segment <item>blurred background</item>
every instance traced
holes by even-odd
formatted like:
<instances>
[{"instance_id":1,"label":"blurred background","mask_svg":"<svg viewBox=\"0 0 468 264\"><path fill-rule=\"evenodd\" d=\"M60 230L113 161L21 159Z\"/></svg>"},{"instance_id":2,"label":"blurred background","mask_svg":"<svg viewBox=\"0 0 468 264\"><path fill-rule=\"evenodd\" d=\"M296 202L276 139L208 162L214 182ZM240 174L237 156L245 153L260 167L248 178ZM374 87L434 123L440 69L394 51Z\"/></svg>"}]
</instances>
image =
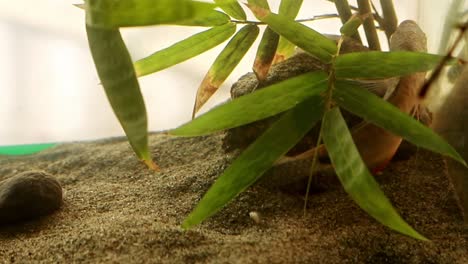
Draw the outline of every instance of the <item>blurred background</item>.
<instances>
[{"instance_id":1,"label":"blurred background","mask_svg":"<svg viewBox=\"0 0 468 264\"><path fill-rule=\"evenodd\" d=\"M123 135L123 131L113 114L98 79L88 47L84 24L84 12L71 4L80 2L58 0L43 0L39 1L17 0L15 1L0 1L0 145L71 141L95 139ZM141 88L145 98L149 119L149 127L151 131L167 130L190 120L196 91L206 72L225 44L218 47L200 56L168 69L140 79ZM129 28L122 30L126 42L134 61L207 28L166 26L139 28ZM414 1L394 0L400 21L410 19L418 21L428 36L430 52L437 53L438 41L444 18L450 1L428 0ZM251 69L256 48L252 48L222 88L206 106L204 111L228 98L230 85ZM336 13L333 3L325 0L305 0L298 18L308 18L315 15ZM307 25L321 32L337 35L340 24L339 19L329 19L316 22L308 22ZM272 10L277 10L280 0L269 0Z\"/></svg>"}]
</instances>

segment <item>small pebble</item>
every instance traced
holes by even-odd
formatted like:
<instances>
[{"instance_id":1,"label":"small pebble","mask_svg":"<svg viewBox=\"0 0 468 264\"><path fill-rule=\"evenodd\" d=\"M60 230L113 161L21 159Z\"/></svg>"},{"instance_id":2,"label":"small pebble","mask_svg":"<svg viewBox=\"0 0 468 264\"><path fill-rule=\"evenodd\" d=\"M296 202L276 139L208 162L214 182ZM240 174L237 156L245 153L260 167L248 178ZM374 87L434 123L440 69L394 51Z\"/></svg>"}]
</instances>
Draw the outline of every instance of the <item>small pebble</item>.
<instances>
[{"instance_id":1,"label":"small pebble","mask_svg":"<svg viewBox=\"0 0 468 264\"><path fill-rule=\"evenodd\" d=\"M249 216L256 224L260 224L261 222L260 214L259 213L255 211L251 211L250 213L249 211Z\"/></svg>"},{"instance_id":2,"label":"small pebble","mask_svg":"<svg viewBox=\"0 0 468 264\"><path fill-rule=\"evenodd\" d=\"M62 188L58 181L53 177L45 172L35 171L24 172L0 182L0 224L10 224L22 221L36 218L36 217L48 214L58 209L62 203Z\"/></svg>"}]
</instances>

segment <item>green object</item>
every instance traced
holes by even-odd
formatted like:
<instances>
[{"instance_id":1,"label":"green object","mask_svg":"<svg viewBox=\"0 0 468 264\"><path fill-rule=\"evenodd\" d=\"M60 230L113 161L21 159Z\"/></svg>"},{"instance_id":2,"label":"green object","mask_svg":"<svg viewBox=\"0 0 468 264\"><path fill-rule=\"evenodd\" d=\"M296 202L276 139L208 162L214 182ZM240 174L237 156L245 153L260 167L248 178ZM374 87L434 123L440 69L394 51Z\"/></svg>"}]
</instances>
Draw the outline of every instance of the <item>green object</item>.
<instances>
[{"instance_id":1,"label":"green object","mask_svg":"<svg viewBox=\"0 0 468 264\"><path fill-rule=\"evenodd\" d=\"M150 168L157 168L151 158L148 145L147 118L145 105L143 99L131 59L129 54L118 29L111 29L95 28L86 24L86 29L90 48L98 74L104 88L105 92L114 112L123 128L132 147L137 156L147 164Z\"/></svg>"},{"instance_id":2,"label":"green object","mask_svg":"<svg viewBox=\"0 0 468 264\"><path fill-rule=\"evenodd\" d=\"M267 0L248 0L248 2L249 4L258 6L265 9L270 10L270 8Z\"/></svg>"},{"instance_id":3,"label":"green object","mask_svg":"<svg viewBox=\"0 0 468 264\"><path fill-rule=\"evenodd\" d=\"M245 55L258 36L259 30L258 26L248 24L241 28L231 39L217 57L208 71L198 89L196 99L194 110L194 115L217 90L228 77Z\"/></svg>"},{"instance_id":4,"label":"green object","mask_svg":"<svg viewBox=\"0 0 468 264\"><path fill-rule=\"evenodd\" d=\"M340 29L341 34L345 36L351 37L358 33L358 28L362 25L363 21L363 19L359 16L354 16L356 17L352 17L345 23L344 23Z\"/></svg>"},{"instance_id":5,"label":"green object","mask_svg":"<svg viewBox=\"0 0 468 264\"><path fill-rule=\"evenodd\" d=\"M53 147L57 145L56 143L45 143L41 144L32 144L18 145L0 146L0 155L9 155L13 156L28 155L34 154Z\"/></svg>"},{"instance_id":6,"label":"green object","mask_svg":"<svg viewBox=\"0 0 468 264\"><path fill-rule=\"evenodd\" d=\"M253 70L260 82L267 78L268 72L271 66L277 50L279 39L279 35L275 32L269 27L266 27L261 40L260 44L259 44L254 62Z\"/></svg>"},{"instance_id":7,"label":"green object","mask_svg":"<svg viewBox=\"0 0 468 264\"><path fill-rule=\"evenodd\" d=\"M161 24L177 24L178 22L187 23L187 21L216 16L209 13L217 12L214 9L216 5L202 2L187 0L127 0L123 1L107 0L86 0L85 4L86 16L86 23L94 27L105 28L111 28L152 25Z\"/></svg>"},{"instance_id":8,"label":"green object","mask_svg":"<svg viewBox=\"0 0 468 264\"><path fill-rule=\"evenodd\" d=\"M230 17L224 13L217 11L213 11L215 12L202 13L202 14L185 20L177 21L174 22L174 25L191 26L210 27L219 26L227 23L230 21Z\"/></svg>"},{"instance_id":9,"label":"green object","mask_svg":"<svg viewBox=\"0 0 468 264\"><path fill-rule=\"evenodd\" d=\"M331 40L312 29L283 15L278 15L260 7L249 5L250 8L257 18L263 22L267 23L273 30L307 52L316 57L323 62L327 63L331 62L333 56L337 51L337 45Z\"/></svg>"},{"instance_id":10,"label":"green object","mask_svg":"<svg viewBox=\"0 0 468 264\"><path fill-rule=\"evenodd\" d=\"M149 56L135 62L135 70L138 76L142 76L156 72L167 68L189 59L198 55L222 43L235 33L236 25L233 23L228 23L224 25L215 27L208 30L201 32L181 41L176 43L169 47L154 53Z\"/></svg>"},{"instance_id":11,"label":"green object","mask_svg":"<svg viewBox=\"0 0 468 264\"><path fill-rule=\"evenodd\" d=\"M303 2L303 0L281 0L281 2L279 8L279 14L283 15L289 18L294 19L297 15L300 9Z\"/></svg>"},{"instance_id":12,"label":"green object","mask_svg":"<svg viewBox=\"0 0 468 264\"><path fill-rule=\"evenodd\" d=\"M215 213L239 194L261 177L264 172L270 168L277 159L283 155L299 141L315 124L322 117L323 109L323 100L321 96L315 96L310 98L284 114L264 133L241 154L231 165L217 180L208 191L191 214L185 220L182 225L185 228L193 227Z\"/></svg>"},{"instance_id":13,"label":"green object","mask_svg":"<svg viewBox=\"0 0 468 264\"><path fill-rule=\"evenodd\" d=\"M467 166L466 163L453 147L448 144L443 138L438 135L431 129L425 126L407 114L400 111L398 108L377 96L351 83L343 81L337 81L333 96L335 101L342 107L367 121L369 121L386 130L400 136L406 140L416 145L440 154L448 156Z\"/></svg>"},{"instance_id":14,"label":"green object","mask_svg":"<svg viewBox=\"0 0 468 264\"><path fill-rule=\"evenodd\" d=\"M303 0L282 0L280 4L279 10L279 14L291 19L295 19L297 15L302 4ZM277 60L283 60L289 57L294 53L295 45L280 35L277 51L275 62Z\"/></svg>"},{"instance_id":15,"label":"green object","mask_svg":"<svg viewBox=\"0 0 468 264\"><path fill-rule=\"evenodd\" d=\"M309 97L320 95L326 89L327 83L326 84L327 75L323 72L311 72L272 85L261 89L221 105L198 117L192 121L177 128L171 131L170 134L180 136L195 136L206 135L214 132L239 126L277 114L292 108Z\"/></svg>"},{"instance_id":16,"label":"green object","mask_svg":"<svg viewBox=\"0 0 468 264\"><path fill-rule=\"evenodd\" d=\"M242 20L246 20L246 14L245 12L237 0L214 0L215 3L218 4L223 11L230 16L236 19Z\"/></svg>"},{"instance_id":17,"label":"green object","mask_svg":"<svg viewBox=\"0 0 468 264\"><path fill-rule=\"evenodd\" d=\"M323 139L332 163L339 178L345 190L362 209L381 223L399 232L418 239L427 240L404 221L396 211L380 188L379 185L372 176L361 158L350 133L338 107L335 107L325 113L322 123L322 131Z\"/></svg>"},{"instance_id":18,"label":"green object","mask_svg":"<svg viewBox=\"0 0 468 264\"><path fill-rule=\"evenodd\" d=\"M387 52L372 51L368 52L359 52L344 54L337 57L335 63L335 76L338 78L364 78L371 79L386 78L411 74L417 72L424 72L432 69L438 65L442 59L442 56L419 52L401 51Z\"/></svg>"}]
</instances>

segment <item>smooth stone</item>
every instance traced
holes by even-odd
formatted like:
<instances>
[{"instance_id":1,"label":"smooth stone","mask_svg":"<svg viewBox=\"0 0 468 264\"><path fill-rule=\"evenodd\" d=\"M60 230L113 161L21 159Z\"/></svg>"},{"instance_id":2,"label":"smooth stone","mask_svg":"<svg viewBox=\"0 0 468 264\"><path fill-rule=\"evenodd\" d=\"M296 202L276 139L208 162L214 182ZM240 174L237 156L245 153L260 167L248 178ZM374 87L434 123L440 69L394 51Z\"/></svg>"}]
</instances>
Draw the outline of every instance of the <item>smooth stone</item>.
<instances>
[{"instance_id":1,"label":"smooth stone","mask_svg":"<svg viewBox=\"0 0 468 264\"><path fill-rule=\"evenodd\" d=\"M0 182L0 224L10 224L31 219L48 214L60 208L62 201L62 189L60 183L52 176L44 172L38 171L24 172Z\"/></svg>"}]
</instances>

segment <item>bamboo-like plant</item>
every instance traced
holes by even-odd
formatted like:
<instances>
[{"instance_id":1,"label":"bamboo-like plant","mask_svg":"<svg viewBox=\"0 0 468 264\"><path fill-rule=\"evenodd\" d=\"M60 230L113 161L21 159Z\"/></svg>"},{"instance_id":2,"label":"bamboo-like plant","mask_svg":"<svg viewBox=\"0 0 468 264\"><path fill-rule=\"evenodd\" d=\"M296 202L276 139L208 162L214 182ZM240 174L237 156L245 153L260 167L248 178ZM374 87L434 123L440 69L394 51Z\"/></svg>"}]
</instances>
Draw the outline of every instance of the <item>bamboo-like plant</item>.
<instances>
[{"instance_id":1,"label":"bamboo-like plant","mask_svg":"<svg viewBox=\"0 0 468 264\"><path fill-rule=\"evenodd\" d=\"M381 52L375 24L376 19L389 37L395 32L397 23L392 0L381 0L384 17L372 12L370 0L358 0L358 7L350 7L346 0L333 0L343 24L341 39L337 43L308 27L295 19L303 0L282 0L277 14L271 11L267 0L249 0L244 9L236 0L216 0L212 3L184 0L86 0L85 4L87 33L90 47L100 79L111 105L125 132L130 143L138 157L150 167L157 170L157 166L152 160L148 149L146 108L136 78L159 71L196 56L230 39L209 70L199 87L194 106L194 115L222 84L252 45L259 33L259 26L266 26L252 67L260 82L265 79L272 64L290 57L296 45L328 66L325 71L309 72L262 89L219 106L169 133L178 136L200 136L236 127L279 114L279 119L238 157L218 179L182 224L184 228L192 227L215 213L253 183L304 136L321 119L322 125L320 138L345 189L360 207L381 223L397 231L418 239L426 240L401 218L379 187L366 165L340 112L343 108L374 124L375 128L397 135L419 146L450 157L467 166L459 154L438 135L390 103L358 87L351 79L376 79L412 75L433 69L443 57L423 52L405 51ZM163 24L210 27L208 29L133 63L119 32L119 28ZM374 51L340 55L341 42L346 35L360 41L357 29L363 23L369 45ZM248 8L259 21L247 21L245 12ZM215 11L218 6L223 12Z\"/></svg>"}]
</instances>

